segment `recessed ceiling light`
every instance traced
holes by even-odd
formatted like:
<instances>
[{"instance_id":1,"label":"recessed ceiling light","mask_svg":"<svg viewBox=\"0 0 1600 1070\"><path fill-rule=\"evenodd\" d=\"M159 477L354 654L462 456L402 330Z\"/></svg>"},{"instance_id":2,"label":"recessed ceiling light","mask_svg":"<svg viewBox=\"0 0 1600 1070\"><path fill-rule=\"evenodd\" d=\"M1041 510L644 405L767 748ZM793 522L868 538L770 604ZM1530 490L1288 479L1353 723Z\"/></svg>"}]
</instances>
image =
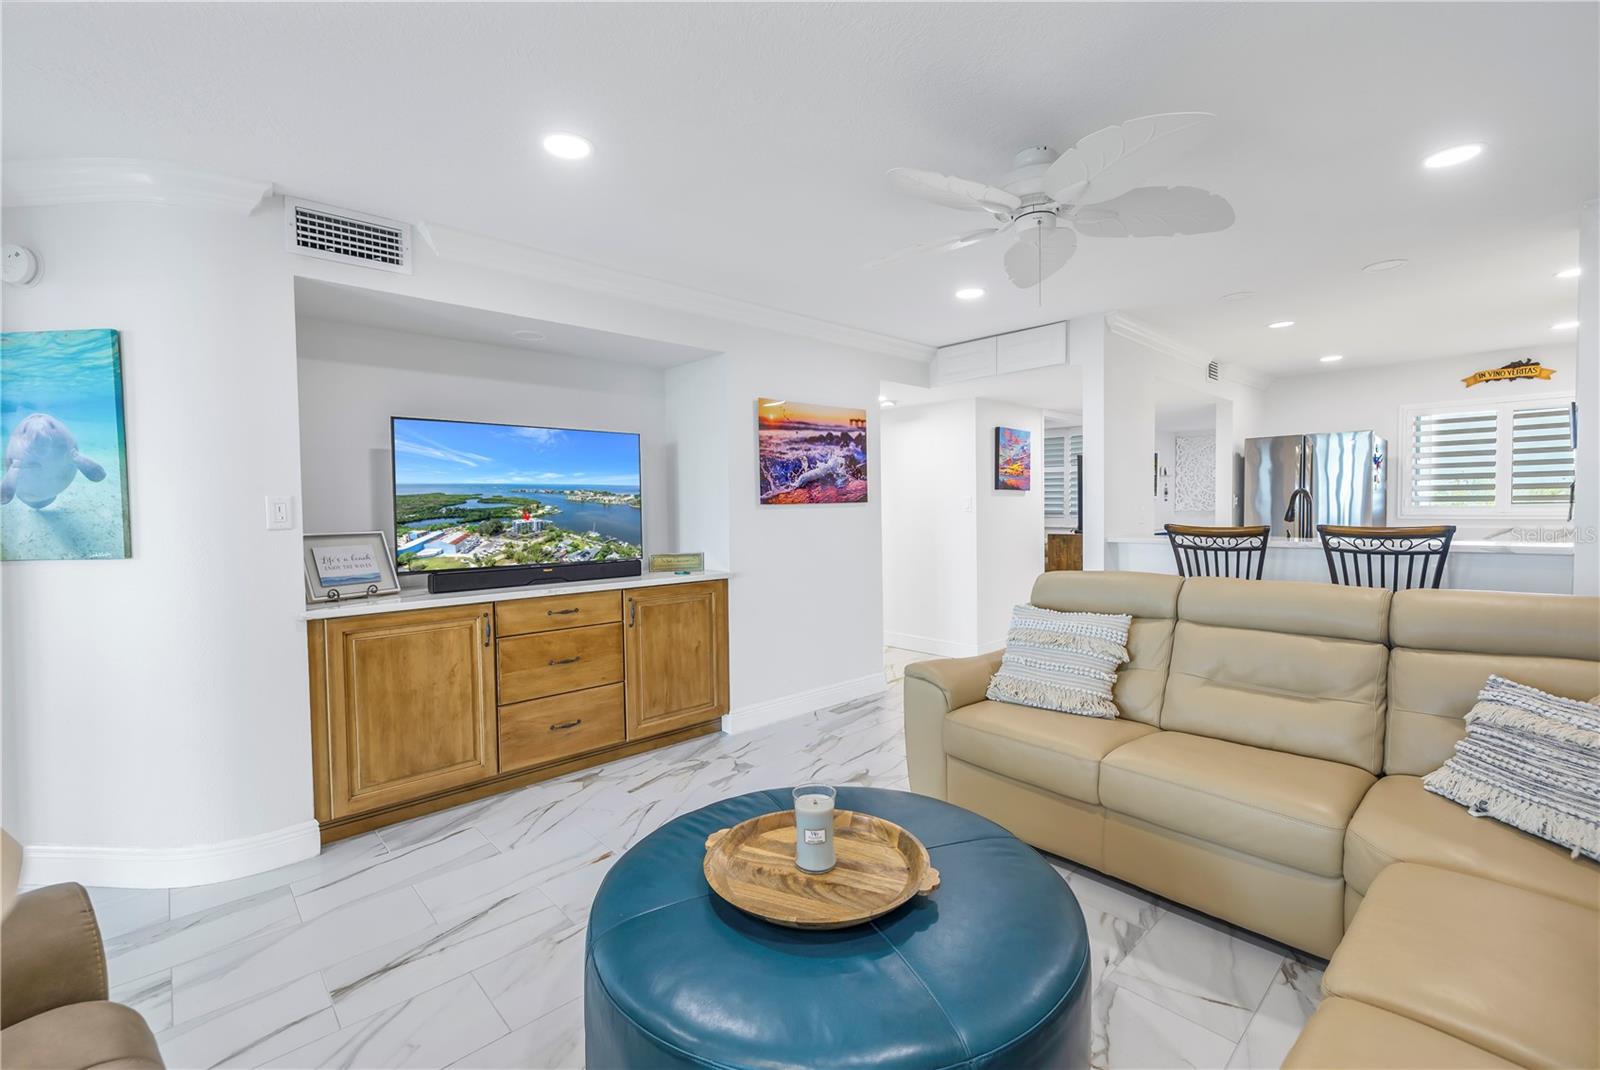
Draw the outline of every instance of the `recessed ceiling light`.
<instances>
[{"instance_id":1,"label":"recessed ceiling light","mask_svg":"<svg viewBox=\"0 0 1600 1070\"><path fill-rule=\"evenodd\" d=\"M1343 354L1329 354L1319 358L1321 362L1326 363L1338 362L1344 359Z\"/></svg>"},{"instance_id":2,"label":"recessed ceiling light","mask_svg":"<svg viewBox=\"0 0 1600 1070\"><path fill-rule=\"evenodd\" d=\"M1219 300L1226 301L1237 301L1247 299L1255 296L1255 291L1243 290L1223 295Z\"/></svg>"},{"instance_id":3,"label":"recessed ceiling light","mask_svg":"<svg viewBox=\"0 0 1600 1070\"><path fill-rule=\"evenodd\" d=\"M558 132L545 136L542 143L544 149L549 154L563 160L582 160L592 155L593 147L590 141L578 135Z\"/></svg>"},{"instance_id":4,"label":"recessed ceiling light","mask_svg":"<svg viewBox=\"0 0 1600 1070\"><path fill-rule=\"evenodd\" d=\"M883 398L880 401L880 408L887 409L895 407L896 403L893 399Z\"/></svg>"},{"instance_id":5,"label":"recessed ceiling light","mask_svg":"<svg viewBox=\"0 0 1600 1070\"><path fill-rule=\"evenodd\" d=\"M954 296L959 300L966 301L971 301L976 300L984 296L986 291L982 288L976 287L966 287L956 291Z\"/></svg>"},{"instance_id":6,"label":"recessed ceiling light","mask_svg":"<svg viewBox=\"0 0 1600 1070\"><path fill-rule=\"evenodd\" d=\"M1409 260L1401 258L1394 258L1377 261L1364 266L1362 270L1366 272L1377 273L1396 269L1407 265Z\"/></svg>"},{"instance_id":7,"label":"recessed ceiling light","mask_svg":"<svg viewBox=\"0 0 1600 1070\"><path fill-rule=\"evenodd\" d=\"M1423 166L1428 169L1441 169L1457 166L1478 157L1484 150L1484 145L1480 143L1470 143L1452 147L1433 153L1424 159Z\"/></svg>"},{"instance_id":8,"label":"recessed ceiling light","mask_svg":"<svg viewBox=\"0 0 1600 1070\"><path fill-rule=\"evenodd\" d=\"M544 340L546 336L542 333L534 330L523 329L512 332L512 337L521 341L528 342L538 342Z\"/></svg>"},{"instance_id":9,"label":"recessed ceiling light","mask_svg":"<svg viewBox=\"0 0 1600 1070\"><path fill-rule=\"evenodd\" d=\"M1283 329L1291 327L1295 325L1295 321L1291 320L1282 320L1273 322L1266 325L1270 329Z\"/></svg>"},{"instance_id":10,"label":"recessed ceiling light","mask_svg":"<svg viewBox=\"0 0 1600 1070\"><path fill-rule=\"evenodd\" d=\"M1577 329L1580 325L1579 320L1564 320L1556 322L1552 325L1552 329L1559 331Z\"/></svg>"},{"instance_id":11,"label":"recessed ceiling light","mask_svg":"<svg viewBox=\"0 0 1600 1070\"><path fill-rule=\"evenodd\" d=\"M1573 279L1581 276L1582 272L1581 266L1573 266L1558 272L1554 275L1558 279Z\"/></svg>"}]
</instances>

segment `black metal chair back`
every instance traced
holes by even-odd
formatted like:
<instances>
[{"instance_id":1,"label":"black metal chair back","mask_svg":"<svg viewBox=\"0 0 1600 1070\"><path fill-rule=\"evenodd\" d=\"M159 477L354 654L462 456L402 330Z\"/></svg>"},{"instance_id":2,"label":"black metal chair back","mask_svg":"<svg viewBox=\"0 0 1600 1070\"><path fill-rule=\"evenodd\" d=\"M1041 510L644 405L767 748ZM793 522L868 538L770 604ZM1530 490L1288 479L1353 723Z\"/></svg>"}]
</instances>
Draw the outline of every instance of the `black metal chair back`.
<instances>
[{"instance_id":1,"label":"black metal chair back","mask_svg":"<svg viewBox=\"0 0 1600 1070\"><path fill-rule=\"evenodd\" d=\"M1179 575L1184 577L1207 576L1261 580L1269 537L1268 526L1224 527L1166 524L1164 529L1173 551Z\"/></svg>"},{"instance_id":2,"label":"black metal chair back","mask_svg":"<svg viewBox=\"0 0 1600 1070\"><path fill-rule=\"evenodd\" d=\"M1422 587L1440 588L1452 538L1457 528L1453 525L1414 527L1371 527L1318 525L1317 530L1325 551L1331 582L1342 585L1386 588L1396 591Z\"/></svg>"}]
</instances>

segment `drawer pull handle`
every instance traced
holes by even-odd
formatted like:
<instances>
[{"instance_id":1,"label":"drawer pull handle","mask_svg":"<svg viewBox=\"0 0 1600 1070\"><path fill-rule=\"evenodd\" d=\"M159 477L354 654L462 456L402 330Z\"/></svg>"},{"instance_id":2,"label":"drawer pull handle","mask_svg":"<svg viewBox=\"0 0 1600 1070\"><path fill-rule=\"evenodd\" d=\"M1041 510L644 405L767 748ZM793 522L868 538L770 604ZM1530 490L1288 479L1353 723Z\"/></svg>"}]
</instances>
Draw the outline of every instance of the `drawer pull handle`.
<instances>
[{"instance_id":1,"label":"drawer pull handle","mask_svg":"<svg viewBox=\"0 0 1600 1070\"><path fill-rule=\"evenodd\" d=\"M581 656L573 656L573 657L562 659L552 659L548 661L548 666L554 666L572 664L581 660Z\"/></svg>"},{"instance_id":2,"label":"drawer pull handle","mask_svg":"<svg viewBox=\"0 0 1600 1070\"><path fill-rule=\"evenodd\" d=\"M577 608L568 608L559 610L547 610L547 616L566 615L576 614L581 611Z\"/></svg>"},{"instance_id":3,"label":"drawer pull handle","mask_svg":"<svg viewBox=\"0 0 1600 1070\"><path fill-rule=\"evenodd\" d=\"M579 726L582 722L582 718L550 725L548 730L555 731L570 729Z\"/></svg>"}]
</instances>

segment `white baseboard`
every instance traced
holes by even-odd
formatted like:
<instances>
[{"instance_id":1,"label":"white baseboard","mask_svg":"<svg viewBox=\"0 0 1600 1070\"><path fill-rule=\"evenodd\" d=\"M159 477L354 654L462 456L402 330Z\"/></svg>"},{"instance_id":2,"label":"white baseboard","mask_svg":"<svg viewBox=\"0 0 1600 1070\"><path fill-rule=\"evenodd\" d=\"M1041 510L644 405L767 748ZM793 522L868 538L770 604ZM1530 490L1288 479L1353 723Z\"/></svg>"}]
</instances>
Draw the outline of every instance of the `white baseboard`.
<instances>
[{"instance_id":1,"label":"white baseboard","mask_svg":"<svg viewBox=\"0 0 1600 1070\"><path fill-rule=\"evenodd\" d=\"M321 849L319 826L314 820L265 833L214 844L168 848L45 845L25 846L21 883L34 886L73 881L92 887L165 888L213 883L252 875L315 856Z\"/></svg>"},{"instance_id":2,"label":"white baseboard","mask_svg":"<svg viewBox=\"0 0 1600 1070\"><path fill-rule=\"evenodd\" d=\"M885 636L885 645L941 657L967 657L998 650L1005 645L1004 637L985 643L971 644L906 633L887 632Z\"/></svg>"},{"instance_id":3,"label":"white baseboard","mask_svg":"<svg viewBox=\"0 0 1600 1070\"><path fill-rule=\"evenodd\" d=\"M771 724L881 692L888 688L884 674L879 672L867 676L740 707L721 718L723 730L730 733L746 732Z\"/></svg>"}]
</instances>

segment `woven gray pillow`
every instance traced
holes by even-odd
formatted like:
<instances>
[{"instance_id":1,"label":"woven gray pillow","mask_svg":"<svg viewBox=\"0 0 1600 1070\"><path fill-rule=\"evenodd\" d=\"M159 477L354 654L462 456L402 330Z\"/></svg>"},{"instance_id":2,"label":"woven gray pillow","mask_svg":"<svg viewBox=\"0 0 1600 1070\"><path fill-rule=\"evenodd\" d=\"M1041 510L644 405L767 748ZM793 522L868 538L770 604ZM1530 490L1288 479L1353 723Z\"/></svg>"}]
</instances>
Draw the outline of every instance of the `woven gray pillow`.
<instances>
[{"instance_id":1,"label":"woven gray pillow","mask_svg":"<svg viewBox=\"0 0 1600 1070\"><path fill-rule=\"evenodd\" d=\"M1486 816L1593 858L1600 858L1600 705L1563 698L1492 675L1466 718L1466 736L1456 744L1454 755L1422 781L1429 791L1466 806L1474 816Z\"/></svg>"},{"instance_id":2,"label":"woven gray pillow","mask_svg":"<svg viewBox=\"0 0 1600 1070\"><path fill-rule=\"evenodd\" d=\"M1030 605L1015 606L1001 666L988 685L987 698L1084 716L1114 718L1119 714L1111 696L1119 666L1128 659L1126 645L1131 616L1054 611Z\"/></svg>"}]
</instances>

